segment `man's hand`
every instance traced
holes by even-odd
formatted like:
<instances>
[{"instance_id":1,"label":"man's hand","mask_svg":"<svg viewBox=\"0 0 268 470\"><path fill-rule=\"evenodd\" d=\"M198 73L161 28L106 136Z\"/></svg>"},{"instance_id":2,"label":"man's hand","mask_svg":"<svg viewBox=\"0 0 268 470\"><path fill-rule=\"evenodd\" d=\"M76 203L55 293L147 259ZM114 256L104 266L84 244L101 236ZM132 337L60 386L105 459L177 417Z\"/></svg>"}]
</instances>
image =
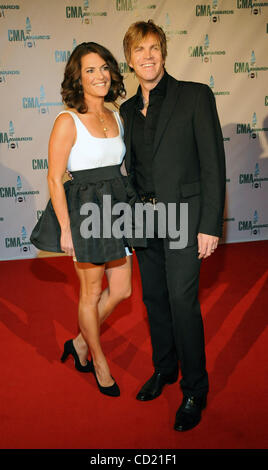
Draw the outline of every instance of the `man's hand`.
<instances>
[{"instance_id":1,"label":"man's hand","mask_svg":"<svg viewBox=\"0 0 268 470\"><path fill-rule=\"evenodd\" d=\"M212 254L216 249L218 244L219 238L219 237L201 233L199 233L197 237L198 239L198 251L199 255L197 259L206 258Z\"/></svg>"}]
</instances>

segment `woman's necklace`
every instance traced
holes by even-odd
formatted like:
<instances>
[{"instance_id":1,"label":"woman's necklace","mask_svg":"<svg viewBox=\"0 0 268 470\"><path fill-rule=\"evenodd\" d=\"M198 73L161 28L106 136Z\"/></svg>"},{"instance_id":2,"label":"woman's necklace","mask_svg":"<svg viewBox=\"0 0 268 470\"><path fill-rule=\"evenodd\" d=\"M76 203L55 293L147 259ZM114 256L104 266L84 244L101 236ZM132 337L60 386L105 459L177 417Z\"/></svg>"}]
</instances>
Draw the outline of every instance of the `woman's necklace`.
<instances>
[{"instance_id":1,"label":"woman's necklace","mask_svg":"<svg viewBox=\"0 0 268 470\"><path fill-rule=\"evenodd\" d=\"M106 139L107 137L107 133L109 130L106 125L105 123L105 119L102 117L97 113L92 111L93 113L94 114L95 114L102 125L104 134L105 134Z\"/></svg>"}]
</instances>

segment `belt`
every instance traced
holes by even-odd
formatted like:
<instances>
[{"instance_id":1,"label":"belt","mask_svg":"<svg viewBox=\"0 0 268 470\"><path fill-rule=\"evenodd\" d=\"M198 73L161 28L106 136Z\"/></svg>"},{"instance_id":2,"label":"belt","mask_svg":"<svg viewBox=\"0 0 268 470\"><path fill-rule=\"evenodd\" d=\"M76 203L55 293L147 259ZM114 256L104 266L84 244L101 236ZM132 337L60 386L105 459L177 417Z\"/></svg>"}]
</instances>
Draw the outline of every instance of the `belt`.
<instances>
[{"instance_id":1,"label":"belt","mask_svg":"<svg viewBox=\"0 0 268 470\"><path fill-rule=\"evenodd\" d=\"M71 171L72 177L71 184L91 183L95 183L106 180L110 180L115 178L122 177L120 170L120 165L110 165L112 166L97 167L97 168L74 171Z\"/></svg>"},{"instance_id":2,"label":"belt","mask_svg":"<svg viewBox=\"0 0 268 470\"><path fill-rule=\"evenodd\" d=\"M157 198L153 195L143 195L142 197L141 195L141 200L144 204L149 202L150 203L154 205L157 203Z\"/></svg>"}]
</instances>

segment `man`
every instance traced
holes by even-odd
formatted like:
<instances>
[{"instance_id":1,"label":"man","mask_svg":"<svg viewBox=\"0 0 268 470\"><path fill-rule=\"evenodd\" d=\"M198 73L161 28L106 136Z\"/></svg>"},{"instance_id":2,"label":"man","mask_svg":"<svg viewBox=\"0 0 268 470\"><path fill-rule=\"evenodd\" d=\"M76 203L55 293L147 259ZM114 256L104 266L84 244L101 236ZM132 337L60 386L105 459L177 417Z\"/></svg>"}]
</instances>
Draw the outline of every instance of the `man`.
<instances>
[{"instance_id":1,"label":"man","mask_svg":"<svg viewBox=\"0 0 268 470\"><path fill-rule=\"evenodd\" d=\"M171 249L169 236L160 238L156 224L154 238L148 238L148 248L136 249L143 289L143 300L147 308L152 343L154 371L152 376L142 387L137 396L138 400L145 401L154 399L160 395L165 384L173 384L177 379L179 359L182 377L180 384L183 392L183 400L176 414L174 429L180 431L190 430L200 422L202 410L205 406L208 389L208 377L206 369L203 325L198 298L198 284L201 260L211 255L216 249L222 229L222 220L225 196L225 160L222 135L213 94L207 85L176 80L165 71L165 61L167 53L166 38L162 29L150 21L131 24L124 38L124 50L127 62L136 75L140 85L137 94L121 105L121 114L125 125L126 169L144 203L175 203L179 213L180 203L188 203L188 242L184 249Z\"/></svg>"}]
</instances>

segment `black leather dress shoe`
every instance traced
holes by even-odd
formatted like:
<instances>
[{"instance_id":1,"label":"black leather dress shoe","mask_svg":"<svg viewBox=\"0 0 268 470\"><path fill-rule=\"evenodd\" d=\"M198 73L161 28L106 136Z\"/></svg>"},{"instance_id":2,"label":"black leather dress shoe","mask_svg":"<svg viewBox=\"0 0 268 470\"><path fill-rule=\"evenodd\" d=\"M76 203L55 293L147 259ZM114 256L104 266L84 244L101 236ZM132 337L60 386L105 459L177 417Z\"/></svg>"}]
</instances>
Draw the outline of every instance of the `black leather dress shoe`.
<instances>
[{"instance_id":1,"label":"black leather dress shoe","mask_svg":"<svg viewBox=\"0 0 268 470\"><path fill-rule=\"evenodd\" d=\"M206 406L206 394L198 397L192 396L184 396L182 403L177 412L175 422L174 429L178 431L185 431L189 430L193 428L200 422L201 418L202 411Z\"/></svg>"},{"instance_id":2,"label":"black leather dress shoe","mask_svg":"<svg viewBox=\"0 0 268 470\"><path fill-rule=\"evenodd\" d=\"M145 383L137 395L135 399L142 401L147 401L152 400L158 397L162 392L163 387L167 384L171 384L176 382L178 377L178 372L168 375L164 375L160 372L155 371L151 378Z\"/></svg>"}]
</instances>

